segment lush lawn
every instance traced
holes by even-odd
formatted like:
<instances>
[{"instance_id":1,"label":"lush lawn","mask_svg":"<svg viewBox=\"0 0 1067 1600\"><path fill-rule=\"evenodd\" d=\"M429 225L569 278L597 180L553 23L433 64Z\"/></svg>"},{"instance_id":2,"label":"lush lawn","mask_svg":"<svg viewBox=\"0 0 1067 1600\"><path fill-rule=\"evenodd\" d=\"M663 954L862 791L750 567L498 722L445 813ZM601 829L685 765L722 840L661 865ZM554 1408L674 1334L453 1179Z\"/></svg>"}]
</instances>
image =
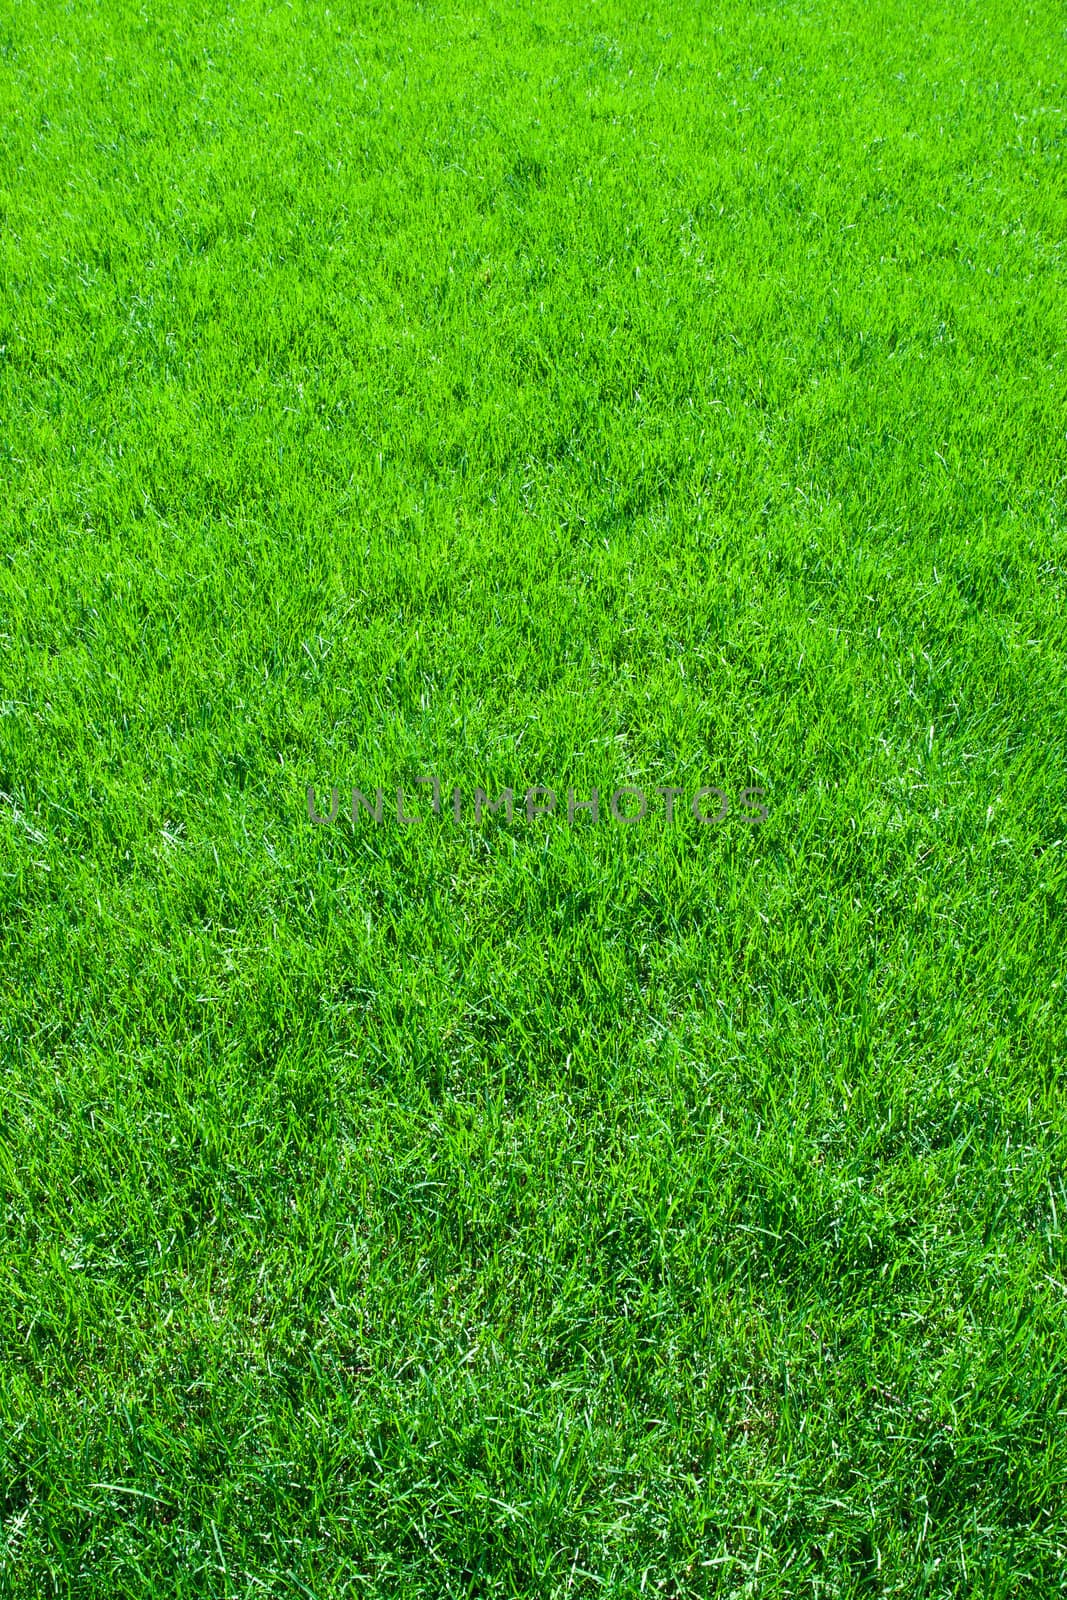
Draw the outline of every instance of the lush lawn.
<instances>
[{"instance_id":1,"label":"lush lawn","mask_svg":"<svg viewBox=\"0 0 1067 1600\"><path fill-rule=\"evenodd\" d=\"M564 4L470 6L7 0L0 27L0 1593L45 1596L1037 1596L1067 1593L1067 15L1059 4ZM607 802L624 785L647 791L649 816L622 827ZM474 788L515 790L515 816L473 814ZM701 825L688 803L705 786L727 793L726 820ZM307 786L343 797L332 826L308 822ZM555 814L526 819L529 785L556 790ZM736 797L763 787L767 821L745 823ZM384 788L383 823L349 805ZM601 816L565 813L598 786ZM397 824L396 786L424 821Z\"/></svg>"}]
</instances>

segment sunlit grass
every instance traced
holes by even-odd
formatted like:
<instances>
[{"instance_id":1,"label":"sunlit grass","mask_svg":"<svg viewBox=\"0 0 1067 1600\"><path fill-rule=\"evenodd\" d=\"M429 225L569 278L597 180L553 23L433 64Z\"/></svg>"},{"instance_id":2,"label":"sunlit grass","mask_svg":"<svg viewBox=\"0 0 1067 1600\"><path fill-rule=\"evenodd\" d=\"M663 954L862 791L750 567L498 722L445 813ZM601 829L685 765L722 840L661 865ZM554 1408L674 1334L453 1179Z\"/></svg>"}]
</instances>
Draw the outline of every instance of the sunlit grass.
<instances>
[{"instance_id":1,"label":"sunlit grass","mask_svg":"<svg viewBox=\"0 0 1067 1600\"><path fill-rule=\"evenodd\" d=\"M1067 30L1059 7L621 6L86 5L20 0L0 18L0 1199L0 1590L18 1596L1044 1596L1062 1592L1067 1562L1067 1114L1064 1104L1067 708L1065 295ZM702 787L766 790L767 821L699 825L688 801ZM677 815L617 825L607 799L620 786L682 789ZM474 789L516 791L515 817L472 815ZM307 788L344 796L335 824L308 823ZM352 788L385 794L383 824L350 813ZM527 819L528 786L553 788L557 814ZM564 814L598 786L602 816ZM396 823L398 785L424 821ZM416 778L441 779L441 816Z\"/></svg>"}]
</instances>

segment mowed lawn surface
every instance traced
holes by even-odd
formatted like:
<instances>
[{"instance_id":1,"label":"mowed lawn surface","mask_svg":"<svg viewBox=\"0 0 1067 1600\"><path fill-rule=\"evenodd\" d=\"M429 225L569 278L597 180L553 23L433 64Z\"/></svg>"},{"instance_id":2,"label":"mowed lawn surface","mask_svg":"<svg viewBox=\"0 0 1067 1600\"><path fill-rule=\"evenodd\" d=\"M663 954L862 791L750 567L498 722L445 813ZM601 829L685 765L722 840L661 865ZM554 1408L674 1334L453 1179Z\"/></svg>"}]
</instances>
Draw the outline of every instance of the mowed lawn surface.
<instances>
[{"instance_id":1,"label":"mowed lawn surface","mask_svg":"<svg viewBox=\"0 0 1067 1600\"><path fill-rule=\"evenodd\" d=\"M129 4L12 0L0 21L0 1593L18 1596L1054 1596L1067 1572L1067 1005L1067 16L1058 4L669 4ZM606 809L615 787L644 787L650 814L624 827ZM474 787L516 789L516 817L472 815ZM706 785L728 794L726 820L702 826L687 804ZM346 816L352 787L386 790L384 822ZM424 775L461 790L461 817L431 815ZM343 795L334 825L309 824L307 786ZM522 796L535 783L557 791L557 813L527 821ZM746 824L735 797L764 787L768 820ZM602 814L564 814L597 785ZM424 821L397 824L397 784ZM683 789L671 824L657 785Z\"/></svg>"}]
</instances>

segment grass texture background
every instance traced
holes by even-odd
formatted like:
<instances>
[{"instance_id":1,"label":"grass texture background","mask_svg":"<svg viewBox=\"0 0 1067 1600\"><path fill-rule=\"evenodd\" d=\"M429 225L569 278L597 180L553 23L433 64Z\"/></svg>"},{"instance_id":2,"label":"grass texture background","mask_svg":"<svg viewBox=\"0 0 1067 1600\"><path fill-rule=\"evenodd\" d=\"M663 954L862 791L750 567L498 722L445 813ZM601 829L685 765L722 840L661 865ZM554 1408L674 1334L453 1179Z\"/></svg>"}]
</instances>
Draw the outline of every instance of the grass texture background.
<instances>
[{"instance_id":1,"label":"grass texture background","mask_svg":"<svg viewBox=\"0 0 1067 1600\"><path fill-rule=\"evenodd\" d=\"M413 4L7 0L0 25L0 1590L13 1596L1053 1596L1067 1572L1067 1109L1064 1098L1067 847L1067 293L1067 15L1054 3ZM391 787L432 771L451 785L765 787L764 825L542 820L309 827L305 786Z\"/></svg>"}]
</instances>

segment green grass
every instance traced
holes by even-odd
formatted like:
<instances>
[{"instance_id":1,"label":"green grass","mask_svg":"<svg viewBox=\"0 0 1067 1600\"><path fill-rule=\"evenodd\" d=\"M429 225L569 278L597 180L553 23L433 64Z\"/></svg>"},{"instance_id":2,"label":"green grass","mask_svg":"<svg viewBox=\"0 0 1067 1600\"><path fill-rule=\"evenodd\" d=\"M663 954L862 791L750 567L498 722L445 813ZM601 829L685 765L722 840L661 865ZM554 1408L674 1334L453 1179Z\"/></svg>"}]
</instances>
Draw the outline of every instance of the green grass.
<instances>
[{"instance_id":1,"label":"green grass","mask_svg":"<svg viewBox=\"0 0 1067 1600\"><path fill-rule=\"evenodd\" d=\"M0 1593L21 1596L1010 1597L1067 1594L1067 537L1067 16L1057 4L563 4L471 6L8 0L0 32ZM458 787L764 786L763 825L503 819L308 825L306 786L394 790L429 772Z\"/></svg>"}]
</instances>

